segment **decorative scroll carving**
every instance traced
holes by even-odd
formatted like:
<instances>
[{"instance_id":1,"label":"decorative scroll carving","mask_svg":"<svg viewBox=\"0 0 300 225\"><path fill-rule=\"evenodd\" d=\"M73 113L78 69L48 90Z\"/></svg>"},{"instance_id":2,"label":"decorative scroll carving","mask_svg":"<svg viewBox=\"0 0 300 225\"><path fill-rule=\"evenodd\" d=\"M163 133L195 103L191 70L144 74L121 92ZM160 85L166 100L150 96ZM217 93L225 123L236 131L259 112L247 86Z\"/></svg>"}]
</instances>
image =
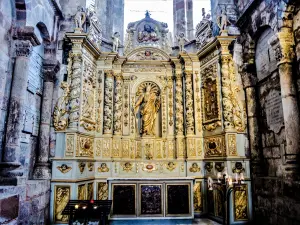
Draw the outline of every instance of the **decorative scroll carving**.
<instances>
[{"instance_id":1,"label":"decorative scroll carving","mask_svg":"<svg viewBox=\"0 0 300 225\"><path fill-rule=\"evenodd\" d=\"M107 71L105 71L105 88L104 107L104 134L107 134L112 133L112 122L113 116L112 112L113 108L113 89L114 87L113 72L109 70Z\"/></svg>"},{"instance_id":2,"label":"decorative scroll carving","mask_svg":"<svg viewBox=\"0 0 300 225\"><path fill-rule=\"evenodd\" d=\"M220 156L224 156L224 150L223 137L213 137L209 138L205 138L204 140L205 150L205 156L207 157Z\"/></svg>"},{"instance_id":3,"label":"decorative scroll carving","mask_svg":"<svg viewBox=\"0 0 300 225\"><path fill-rule=\"evenodd\" d=\"M54 108L53 119L53 124L56 131L62 131L66 129L68 125L68 110L69 92L70 94L69 86L66 82L62 82L60 87L64 90L63 94L58 100Z\"/></svg>"},{"instance_id":4,"label":"decorative scroll carving","mask_svg":"<svg viewBox=\"0 0 300 225\"><path fill-rule=\"evenodd\" d=\"M236 135L234 134L229 134L227 135L228 143L227 141L228 145L228 152L230 156L237 156L236 138Z\"/></svg>"},{"instance_id":5,"label":"decorative scroll carving","mask_svg":"<svg viewBox=\"0 0 300 225\"><path fill-rule=\"evenodd\" d=\"M69 171L73 168L65 164L60 165L62 166L57 166L57 168L61 173L65 173L64 174L69 172Z\"/></svg>"},{"instance_id":6,"label":"decorative scroll carving","mask_svg":"<svg viewBox=\"0 0 300 225\"><path fill-rule=\"evenodd\" d=\"M180 73L176 74L176 86L175 90L176 114L176 134L179 135L183 135L183 104L182 87L183 89L182 80L182 75L183 74Z\"/></svg>"},{"instance_id":7,"label":"decorative scroll carving","mask_svg":"<svg viewBox=\"0 0 300 225\"><path fill-rule=\"evenodd\" d=\"M115 74L115 82L114 107L114 134L121 134L122 120L121 122L122 116L122 105L123 97L122 93L123 79L122 74Z\"/></svg>"},{"instance_id":8,"label":"decorative scroll carving","mask_svg":"<svg viewBox=\"0 0 300 225\"><path fill-rule=\"evenodd\" d=\"M135 54L135 55L130 56L130 60L165 60L165 59L164 55L163 55L158 52L152 51L147 49L145 50L140 51L136 53Z\"/></svg>"},{"instance_id":9,"label":"decorative scroll carving","mask_svg":"<svg viewBox=\"0 0 300 225\"><path fill-rule=\"evenodd\" d=\"M235 187L233 192L234 200L234 211L235 221L246 220L248 220L248 190L246 183L245 185L237 186Z\"/></svg>"},{"instance_id":10,"label":"decorative scroll carving","mask_svg":"<svg viewBox=\"0 0 300 225\"><path fill-rule=\"evenodd\" d=\"M194 125L194 112L193 93L193 75L191 71L187 71L186 74L186 84L185 93L186 99L185 97L186 103L186 122L187 134L194 134L195 130Z\"/></svg>"},{"instance_id":11,"label":"decorative scroll carving","mask_svg":"<svg viewBox=\"0 0 300 225\"><path fill-rule=\"evenodd\" d=\"M82 63L82 55L80 54L70 53L69 59L68 70L68 76L70 81L71 79L70 92L69 105L70 109L69 114L69 123L70 121L69 127L77 127L78 125L79 118L80 100L80 87L81 83Z\"/></svg>"},{"instance_id":12,"label":"decorative scroll carving","mask_svg":"<svg viewBox=\"0 0 300 225\"><path fill-rule=\"evenodd\" d=\"M188 138L187 141L187 154L189 158L192 157L196 157L196 152L195 139L192 139Z\"/></svg>"},{"instance_id":13,"label":"decorative scroll carving","mask_svg":"<svg viewBox=\"0 0 300 225\"><path fill-rule=\"evenodd\" d=\"M236 83L236 74L233 61L231 55L223 55L222 58L222 95L223 109L224 125L225 129L235 128L237 131L242 132L246 129L245 121L245 111L243 105L239 102L237 98L237 94L240 90L240 87Z\"/></svg>"},{"instance_id":14,"label":"decorative scroll carving","mask_svg":"<svg viewBox=\"0 0 300 225\"><path fill-rule=\"evenodd\" d=\"M96 78L93 66L85 60L83 70L84 71L83 75L82 94L82 108L80 125L84 127L84 129L88 130L89 131L94 131L96 127L95 116L95 94L96 82Z\"/></svg>"},{"instance_id":15,"label":"decorative scroll carving","mask_svg":"<svg viewBox=\"0 0 300 225\"><path fill-rule=\"evenodd\" d=\"M99 182L98 184L98 188L97 199L100 200L108 200L108 184L105 182Z\"/></svg>"},{"instance_id":16,"label":"decorative scroll carving","mask_svg":"<svg viewBox=\"0 0 300 225\"><path fill-rule=\"evenodd\" d=\"M74 148L75 136L74 134L67 134L66 137L66 150L65 155L68 156L73 156L74 152Z\"/></svg>"},{"instance_id":17,"label":"decorative scroll carving","mask_svg":"<svg viewBox=\"0 0 300 225\"><path fill-rule=\"evenodd\" d=\"M102 153L102 140L100 139L101 140L96 140L96 145L95 143L96 150L95 151L96 157L100 157Z\"/></svg>"},{"instance_id":18,"label":"decorative scroll carving","mask_svg":"<svg viewBox=\"0 0 300 225\"><path fill-rule=\"evenodd\" d=\"M124 112L123 117L124 125L126 128L129 124L129 113L130 115L129 108L129 86L130 85L126 84L124 86Z\"/></svg>"},{"instance_id":19,"label":"decorative scroll carving","mask_svg":"<svg viewBox=\"0 0 300 225\"><path fill-rule=\"evenodd\" d=\"M93 139L89 137L82 136L78 136L77 139L77 145L76 156L80 156L93 157Z\"/></svg>"},{"instance_id":20,"label":"decorative scroll carving","mask_svg":"<svg viewBox=\"0 0 300 225\"><path fill-rule=\"evenodd\" d=\"M189 171L193 173L200 172L200 168L197 163L193 163L191 167L190 166Z\"/></svg>"},{"instance_id":21,"label":"decorative scroll carving","mask_svg":"<svg viewBox=\"0 0 300 225\"><path fill-rule=\"evenodd\" d=\"M67 215L62 215L62 212L69 201L70 199L70 186L55 186L55 191L54 210L54 217L56 222L67 222L69 218L68 217Z\"/></svg>"}]
</instances>

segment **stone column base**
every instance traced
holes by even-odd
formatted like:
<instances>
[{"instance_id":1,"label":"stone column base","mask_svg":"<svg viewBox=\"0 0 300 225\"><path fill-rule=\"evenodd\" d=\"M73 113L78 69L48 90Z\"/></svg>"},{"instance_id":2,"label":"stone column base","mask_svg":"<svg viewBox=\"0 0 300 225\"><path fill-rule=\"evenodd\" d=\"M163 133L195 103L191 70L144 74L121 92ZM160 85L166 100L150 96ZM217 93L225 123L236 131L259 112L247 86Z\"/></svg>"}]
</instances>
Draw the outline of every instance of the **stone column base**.
<instances>
[{"instance_id":1,"label":"stone column base","mask_svg":"<svg viewBox=\"0 0 300 225\"><path fill-rule=\"evenodd\" d=\"M51 173L50 164L48 163L37 163L35 167L33 175L33 179L42 180L46 180L51 179Z\"/></svg>"}]
</instances>

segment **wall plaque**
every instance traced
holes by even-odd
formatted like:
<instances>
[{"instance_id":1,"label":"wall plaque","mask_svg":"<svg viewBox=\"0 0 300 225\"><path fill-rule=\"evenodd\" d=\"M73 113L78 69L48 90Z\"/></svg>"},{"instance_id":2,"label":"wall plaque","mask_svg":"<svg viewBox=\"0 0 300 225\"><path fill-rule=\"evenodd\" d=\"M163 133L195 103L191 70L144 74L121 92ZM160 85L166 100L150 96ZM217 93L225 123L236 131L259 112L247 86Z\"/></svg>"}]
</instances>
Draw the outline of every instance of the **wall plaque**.
<instances>
[{"instance_id":1,"label":"wall plaque","mask_svg":"<svg viewBox=\"0 0 300 225\"><path fill-rule=\"evenodd\" d=\"M158 215L162 216L162 186L160 185L142 185L140 186L141 200L141 205L140 214L143 215L149 215L153 216L154 215Z\"/></svg>"},{"instance_id":2,"label":"wall plaque","mask_svg":"<svg viewBox=\"0 0 300 225\"><path fill-rule=\"evenodd\" d=\"M273 90L270 91L266 97L266 104L265 102L266 111L267 123L269 127L269 129L275 132L276 133L278 133L283 125L284 125L283 112L282 104L281 95L279 91L273 89Z\"/></svg>"},{"instance_id":3,"label":"wall plaque","mask_svg":"<svg viewBox=\"0 0 300 225\"><path fill-rule=\"evenodd\" d=\"M136 193L136 187L133 183L132 185L113 185L113 207L113 214L116 215L135 215L136 209L135 200L136 196L135 191Z\"/></svg>"}]
</instances>

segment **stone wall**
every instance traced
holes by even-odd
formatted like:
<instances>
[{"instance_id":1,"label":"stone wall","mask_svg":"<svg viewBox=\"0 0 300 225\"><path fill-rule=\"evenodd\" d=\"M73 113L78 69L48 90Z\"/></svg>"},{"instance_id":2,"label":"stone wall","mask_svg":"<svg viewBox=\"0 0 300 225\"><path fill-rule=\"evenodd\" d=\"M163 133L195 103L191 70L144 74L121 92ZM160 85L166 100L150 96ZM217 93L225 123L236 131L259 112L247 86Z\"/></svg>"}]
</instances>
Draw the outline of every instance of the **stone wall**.
<instances>
[{"instance_id":1,"label":"stone wall","mask_svg":"<svg viewBox=\"0 0 300 225\"><path fill-rule=\"evenodd\" d=\"M238 25L241 29L241 36L239 40L243 46L244 58L243 77L249 79L244 84L247 96L252 90L252 97L257 100L254 105L248 100L250 108L248 115L252 170L253 204L255 224L278 224L282 225L299 224L300 218L299 196L295 191L299 186L299 174L297 164L299 165L299 135L298 124L299 118L298 101L295 91L297 87L295 80L299 75L299 69L296 65L293 56L293 32L298 29L297 20L299 13L299 5L288 5L282 1L238 1L240 14ZM294 28L290 27L294 17ZM282 38L285 34L287 38ZM294 123L298 126L290 125ZM293 115L288 118L287 115Z\"/></svg>"}]
</instances>

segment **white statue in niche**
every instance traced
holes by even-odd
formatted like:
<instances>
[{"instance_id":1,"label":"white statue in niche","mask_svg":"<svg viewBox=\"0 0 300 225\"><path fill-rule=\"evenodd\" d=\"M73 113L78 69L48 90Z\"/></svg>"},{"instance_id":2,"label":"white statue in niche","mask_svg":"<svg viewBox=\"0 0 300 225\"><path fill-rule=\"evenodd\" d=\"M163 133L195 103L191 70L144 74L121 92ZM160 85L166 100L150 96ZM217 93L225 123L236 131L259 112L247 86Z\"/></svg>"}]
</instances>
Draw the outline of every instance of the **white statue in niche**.
<instances>
[{"instance_id":1,"label":"white statue in niche","mask_svg":"<svg viewBox=\"0 0 300 225\"><path fill-rule=\"evenodd\" d=\"M228 19L226 11L226 9L222 9L224 10L221 10L221 15L218 17L217 22L218 27L219 25L220 31L220 35L224 36L228 35L227 29L228 23L229 22Z\"/></svg>"},{"instance_id":2,"label":"white statue in niche","mask_svg":"<svg viewBox=\"0 0 300 225\"><path fill-rule=\"evenodd\" d=\"M83 30L83 26L86 20L86 14L83 9L82 7L78 6L77 11L74 18L75 20L75 31L77 31L82 32Z\"/></svg>"},{"instance_id":3,"label":"white statue in niche","mask_svg":"<svg viewBox=\"0 0 300 225\"><path fill-rule=\"evenodd\" d=\"M182 32L178 35L180 36L176 36L179 46L179 51L182 52L184 51L184 46L186 42L188 42L190 41L186 38L185 37L184 33Z\"/></svg>"},{"instance_id":4,"label":"white statue in niche","mask_svg":"<svg viewBox=\"0 0 300 225\"><path fill-rule=\"evenodd\" d=\"M120 40L120 36L119 32L115 32L113 36L112 35L113 44L112 51L114 52L118 52L119 45L121 44Z\"/></svg>"},{"instance_id":5,"label":"white statue in niche","mask_svg":"<svg viewBox=\"0 0 300 225\"><path fill-rule=\"evenodd\" d=\"M160 92L158 87L155 83L151 82L144 82L139 86L137 94L138 98L135 105L133 110L135 114L137 114L140 108L140 113L142 122L140 132L140 134L145 135L155 135L155 131L154 130L156 117L161 104L160 96Z\"/></svg>"}]
</instances>

